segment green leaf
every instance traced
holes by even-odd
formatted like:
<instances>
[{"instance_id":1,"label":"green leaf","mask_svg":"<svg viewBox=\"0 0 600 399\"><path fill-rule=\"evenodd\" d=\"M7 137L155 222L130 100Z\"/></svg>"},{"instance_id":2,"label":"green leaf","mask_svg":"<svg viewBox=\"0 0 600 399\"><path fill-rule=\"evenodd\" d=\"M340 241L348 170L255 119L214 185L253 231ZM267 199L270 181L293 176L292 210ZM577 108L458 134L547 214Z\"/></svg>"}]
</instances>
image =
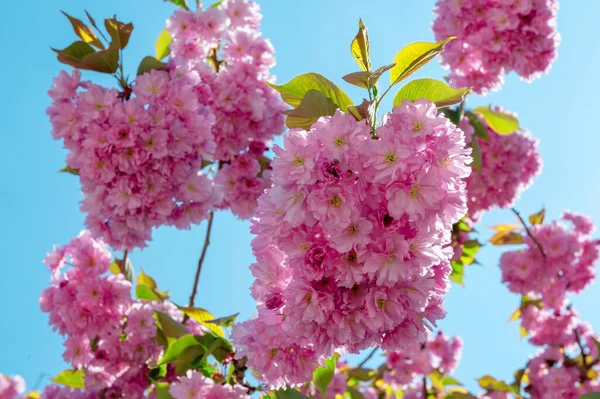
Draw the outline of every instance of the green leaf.
<instances>
[{"instance_id":1,"label":"green leaf","mask_svg":"<svg viewBox=\"0 0 600 399\"><path fill-rule=\"evenodd\" d=\"M442 382L444 386L451 385L457 385L462 386L462 384L457 380L452 377L448 376L443 376L442 381Z\"/></svg>"},{"instance_id":2,"label":"green leaf","mask_svg":"<svg viewBox=\"0 0 600 399\"><path fill-rule=\"evenodd\" d=\"M508 392L512 391L511 386L502 381L500 381L491 376L487 375L477 380L481 388L489 390L492 390Z\"/></svg>"},{"instance_id":3,"label":"green leaf","mask_svg":"<svg viewBox=\"0 0 600 399\"><path fill-rule=\"evenodd\" d=\"M511 231L498 231L490 240L490 242L495 245L508 245L523 244L523 236L517 232Z\"/></svg>"},{"instance_id":4,"label":"green leaf","mask_svg":"<svg viewBox=\"0 0 600 399\"><path fill-rule=\"evenodd\" d=\"M186 1L184 0L165 0L163 1L172 3L177 6L181 7L185 9L189 9L189 8Z\"/></svg>"},{"instance_id":5,"label":"green leaf","mask_svg":"<svg viewBox=\"0 0 600 399\"><path fill-rule=\"evenodd\" d=\"M200 336L196 336L191 334L187 334L170 343L162 358L158 362L157 364L160 365L174 362L176 358L189 348L198 346L202 348L202 353L207 349L199 339Z\"/></svg>"},{"instance_id":6,"label":"green leaf","mask_svg":"<svg viewBox=\"0 0 600 399\"><path fill-rule=\"evenodd\" d=\"M166 314L159 311L155 311L155 313L160 329L166 338L179 338L190 333L186 326L181 323L176 321Z\"/></svg>"},{"instance_id":7,"label":"green leaf","mask_svg":"<svg viewBox=\"0 0 600 399\"><path fill-rule=\"evenodd\" d=\"M86 43L88 43L95 47L101 49L105 49L105 46L100 41L94 32L85 24L80 20L71 16L65 12L61 10L62 13L68 18L72 25L74 31L78 37L82 39Z\"/></svg>"},{"instance_id":8,"label":"green leaf","mask_svg":"<svg viewBox=\"0 0 600 399\"><path fill-rule=\"evenodd\" d=\"M230 316L218 318L213 320L208 320L207 323L215 324L224 327L230 327L234 325L235 320L239 314L240 313L236 313L236 314Z\"/></svg>"},{"instance_id":9,"label":"green leaf","mask_svg":"<svg viewBox=\"0 0 600 399\"><path fill-rule=\"evenodd\" d=\"M289 128L301 128L309 131L311 127L321 116L333 116L338 106L334 103L321 92L315 90L311 90L305 94L305 95L298 107L294 109L283 111L286 116L286 126Z\"/></svg>"},{"instance_id":10,"label":"green leaf","mask_svg":"<svg viewBox=\"0 0 600 399\"><path fill-rule=\"evenodd\" d=\"M510 114L499 111L495 111L491 109L491 105L487 107L479 107L473 110L473 112L478 113L483 117L491 129L497 133L501 135L509 135L513 133L520 128L519 123L517 118Z\"/></svg>"},{"instance_id":11,"label":"green leaf","mask_svg":"<svg viewBox=\"0 0 600 399\"><path fill-rule=\"evenodd\" d=\"M109 265L109 269L113 274L117 274L121 273L125 276L128 281L133 282L134 270L132 263L130 258L128 257L124 266L122 259L117 259Z\"/></svg>"},{"instance_id":12,"label":"green leaf","mask_svg":"<svg viewBox=\"0 0 600 399\"><path fill-rule=\"evenodd\" d=\"M325 367L319 367L314 371L313 376L313 384L318 391L322 394L323 398L325 398L327 388L333 378L335 371L337 360L339 358L339 354L335 353L331 358L325 360Z\"/></svg>"},{"instance_id":13,"label":"green leaf","mask_svg":"<svg viewBox=\"0 0 600 399\"><path fill-rule=\"evenodd\" d=\"M82 370L64 370L55 377L50 380L55 383L77 389L81 389L85 388L84 384L84 380L85 372Z\"/></svg>"},{"instance_id":14,"label":"green leaf","mask_svg":"<svg viewBox=\"0 0 600 399\"><path fill-rule=\"evenodd\" d=\"M207 356L212 355L218 362L222 363L226 357L233 353L233 347L231 343L226 339L222 337L213 334L207 333L199 337L200 340L207 349Z\"/></svg>"},{"instance_id":15,"label":"green leaf","mask_svg":"<svg viewBox=\"0 0 600 399\"><path fill-rule=\"evenodd\" d=\"M363 88L369 88L375 86L375 85L383 73L392 68L396 64L391 64L379 68L373 72L365 71L355 72L344 76L343 79L347 82L356 86Z\"/></svg>"},{"instance_id":16,"label":"green leaf","mask_svg":"<svg viewBox=\"0 0 600 399\"><path fill-rule=\"evenodd\" d=\"M414 101L423 98L435 103L437 107L443 107L452 105L464 101L464 97L471 90L468 88L456 89L441 81L428 78L411 81L402 87L397 93L394 99L393 106L401 105L404 99Z\"/></svg>"},{"instance_id":17,"label":"green leaf","mask_svg":"<svg viewBox=\"0 0 600 399\"><path fill-rule=\"evenodd\" d=\"M210 312L206 310L201 308L189 307L180 307L178 308L191 318L196 321L200 323L218 336L223 337L225 336L224 332L221 326L211 322L211 320L215 320L214 316Z\"/></svg>"},{"instance_id":18,"label":"green leaf","mask_svg":"<svg viewBox=\"0 0 600 399\"><path fill-rule=\"evenodd\" d=\"M473 139L468 145L472 148L472 152L471 155L473 159L472 166L475 170L480 171L482 166L482 156L480 147L476 139Z\"/></svg>"},{"instance_id":19,"label":"green leaf","mask_svg":"<svg viewBox=\"0 0 600 399\"><path fill-rule=\"evenodd\" d=\"M153 278L146 274L142 268L139 274L136 281L136 286L135 291L137 299L148 300L152 300L161 301L169 298L168 293L158 290L156 282Z\"/></svg>"},{"instance_id":20,"label":"green leaf","mask_svg":"<svg viewBox=\"0 0 600 399\"><path fill-rule=\"evenodd\" d=\"M212 4L211 5L210 7L212 8L216 8L220 6L223 2L223 0L219 0L221 1L218 1Z\"/></svg>"},{"instance_id":21,"label":"green leaf","mask_svg":"<svg viewBox=\"0 0 600 399\"><path fill-rule=\"evenodd\" d=\"M276 399L309 399L309 397L304 395L301 393L295 390L291 389L286 389L288 390L282 390L272 391L271 394L271 398Z\"/></svg>"},{"instance_id":22,"label":"green leaf","mask_svg":"<svg viewBox=\"0 0 600 399\"><path fill-rule=\"evenodd\" d=\"M78 176L79 175L79 171L78 169L74 169L68 166L66 166L59 170L59 172L64 173L70 173L70 174Z\"/></svg>"},{"instance_id":23,"label":"green leaf","mask_svg":"<svg viewBox=\"0 0 600 399\"><path fill-rule=\"evenodd\" d=\"M170 44L172 39L167 29L165 27L160 33L155 43L155 53L156 59L161 60L166 57L170 54Z\"/></svg>"},{"instance_id":24,"label":"green leaf","mask_svg":"<svg viewBox=\"0 0 600 399\"><path fill-rule=\"evenodd\" d=\"M429 375L429 377L432 383L433 387L442 392L445 390L445 387L442 380L443 379L443 375L437 370L433 370Z\"/></svg>"},{"instance_id":25,"label":"green leaf","mask_svg":"<svg viewBox=\"0 0 600 399\"><path fill-rule=\"evenodd\" d=\"M370 54L370 46L367 27L366 28L361 19L359 21L359 29L357 34L351 43L351 53L360 68L364 71L370 71L371 67Z\"/></svg>"},{"instance_id":26,"label":"green leaf","mask_svg":"<svg viewBox=\"0 0 600 399\"><path fill-rule=\"evenodd\" d=\"M545 208L540 211L529 216L528 218L531 224L534 225L542 224L544 220L545 214Z\"/></svg>"},{"instance_id":27,"label":"green leaf","mask_svg":"<svg viewBox=\"0 0 600 399\"><path fill-rule=\"evenodd\" d=\"M487 128L485 125L477 115L471 112L467 111L465 114L469 120L471 125L475 131L474 136L479 137L489 142L489 138Z\"/></svg>"},{"instance_id":28,"label":"green leaf","mask_svg":"<svg viewBox=\"0 0 600 399\"><path fill-rule=\"evenodd\" d=\"M464 286L464 264L460 261L454 261L451 263L452 267L452 272L449 277L451 280L460 285Z\"/></svg>"},{"instance_id":29,"label":"green leaf","mask_svg":"<svg viewBox=\"0 0 600 399\"><path fill-rule=\"evenodd\" d=\"M396 55L394 59L395 66L390 70L390 81L392 85L397 83L409 76L443 51L444 45L456 37L450 37L437 43L419 42L411 43L400 50Z\"/></svg>"},{"instance_id":30,"label":"green leaf","mask_svg":"<svg viewBox=\"0 0 600 399\"><path fill-rule=\"evenodd\" d=\"M169 391L170 387L170 384L166 382L157 382L159 383L155 383L155 388L156 398L159 399L173 399L173 398Z\"/></svg>"},{"instance_id":31,"label":"green leaf","mask_svg":"<svg viewBox=\"0 0 600 399\"><path fill-rule=\"evenodd\" d=\"M314 90L320 92L338 106L345 113L349 105L352 105L352 101L349 96L333 83L320 74L312 73L307 73L296 77L286 84L281 85L277 85L267 82L269 86L276 90L281 94L282 100L294 108L299 106L302 100L309 91Z\"/></svg>"},{"instance_id":32,"label":"green leaf","mask_svg":"<svg viewBox=\"0 0 600 399\"><path fill-rule=\"evenodd\" d=\"M101 50L85 56L81 61L83 62L83 69L89 69L98 72L111 74L117 71L119 64L119 49L117 44L113 41L106 50Z\"/></svg>"},{"instance_id":33,"label":"green leaf","mask_svg":"<svg viewBox=\"0 0 600 399\"><path fill-rule=\"evenodd\" d=\"M84 69L88 69L82 61L85 56L92 54L96 51L91 46L83 41L76 41L64 49L58 50L53 48L51 49L57 53L57 58L59 62L69 65L75 68Z\"/></svg>"},{"instance_id":34,"label":"green leaf","mask_svg":"<svg viewBox=\"0 0 600 399\"><path fill-rule=\"evenodd\" d=\"M482 245L480 244L478 240L467 240L469 241L465 241L462 245L463 253L469 256L474 256L480 249Z\"/></svg>"},{"instance_id":35,"label":"green leaf","mask_svg":"<svg viewBox=\"0 0 600 399\"><path fill-rule=\"evenodd\" d=\"M111 44L115 42L118 48L123 49L127 46L130 37L134 28L132 23L125 24L119 21L114 18L110 19L105 19L105 27L112 39Z\"/></svg>"},{"instance_id":36,"label":"green leaf","mask_svg":"<svg viewBox=\"0 0 600 399\"><path fill-rule=\"evenodd\" d=\"M445 117L449 119L454 125L458 126L462 118L462 116L458 109L454 109L446 108L441 111L443 112Z\"/></svg>"},{"instance_id":37,"label":"green leaf","mask_svg":"<svg viewBox=\"0 0 600 399\"><path fill-rule=\"evenodd\" d=\"M164 63L151 56L147 56L142 59L137 71L137 77L152 70L162 70L167 71L168 69L167 64Z\"/></svg>"},{"instance_id":38,"label":"green leaf","mask_svg":"<svg viewBox=\"0 0 600 399\"><path fill-rule=\"evenodd\" d=\"M600 399L600 392L589 392L591 393L587 393L579 397L578 399Z\"/></svg>"}]
</instances>

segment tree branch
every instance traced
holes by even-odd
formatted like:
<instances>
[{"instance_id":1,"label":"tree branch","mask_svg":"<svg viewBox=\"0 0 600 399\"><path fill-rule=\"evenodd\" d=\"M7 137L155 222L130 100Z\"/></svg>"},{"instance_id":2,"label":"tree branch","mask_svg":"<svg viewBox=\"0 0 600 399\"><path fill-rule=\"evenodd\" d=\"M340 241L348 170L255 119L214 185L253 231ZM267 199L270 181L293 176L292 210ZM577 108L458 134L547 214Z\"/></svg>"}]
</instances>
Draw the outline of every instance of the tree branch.
<instances>
[{"instance_id":1,"label":"tree branch","mask_svg":"<svg viewBox=\"0 0 600 399\"><path fill-rule=\"evenodd\" d=\"M361 363L356 367L359 368L360 368L364 366L374 355L377 351L378 351L379 347L375 347L366 357L366 358L361 361Z\"/></svg>"},{"instance_id":2,"label":"tree branch","mask_svg":"<svg viewBox=\"0 0 600 399\"><path fill-rule=\"evenodd\" d=\"M583 366L586 371L587 371L588 367L587 363L586 356L583 346L581 342L581 337L577 329L575 327L574 332L575 338L578 346L581 352Z\"/></svg>"},{"instance_id":3,"label":"tree branch","mask_svg":"<svg viewBox=\"0 0 600 399\"><path fill-rule=\"evenodd\" d=\"M541 253L545 261L546 255L544 250L541 244L531 232L528 227L526 223L520 214L515 208L511 208L512 212L516 215L525 229L525 230L527 234L534 242L537 246Z\"/></svg>"},{"instance_id":4,"label":"tree branch","mask_svg":"<svg viewBox=\"0 0 600 399\"><path fill-rule=\"evenodd\" d=\"M428 398L427 382L427 378L426 375L423 375L422 383L423 385L423 398L426 399Z\"/></svg>"},{"instance_id":5,"label":"tree branch","mask_svg":"<svg viewBox=\"0 0 600 399\"><path fill-rule=\"evenodd\" d=\"M214 213L211 210L203 248L199 259L192 291L190 297L188 306L193 308L194 304L196 295L200 276L202 267L207 251L207 249L210 243L210 238L214 217ZM187 314L184 317L183 323L185 323L189 318Z\"/></svg>"}]
</instances>

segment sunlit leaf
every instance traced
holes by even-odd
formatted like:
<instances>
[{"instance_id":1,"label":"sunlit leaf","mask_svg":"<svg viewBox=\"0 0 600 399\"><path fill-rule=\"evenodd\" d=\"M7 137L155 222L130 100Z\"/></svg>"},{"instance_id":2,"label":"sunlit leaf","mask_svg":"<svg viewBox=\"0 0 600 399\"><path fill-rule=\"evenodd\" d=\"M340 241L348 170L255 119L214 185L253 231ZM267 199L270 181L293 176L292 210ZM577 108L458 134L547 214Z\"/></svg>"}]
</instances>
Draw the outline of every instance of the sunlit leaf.
<instances>
[{"instance_id":1,"label":"sunlit leaf","mask_svg":"<svg viewBox=\"0 0 600 399\"><path fill-rule=\"evenodd\" d=\"M180 355L190 347L198 346L202 347L203 351L206 350L202 342L198 338L200 337L191 334L187 334L170 343L167 349L157 364L160 365L172 362Z\"/></svg>"},{"instance_id":2,"label":"sunlit leaf","mask_svg":"<svg viewBox=\"0 0 600 399\"><path fill-rule=\"evenodd\" d=\"M156 396L157 399L173 399L173 398L169 391L170 387L170 384L166 382L158 382L154 384Z\"/></svg>"},{"instance_id":3,"label":"sunlit leaf","mask_svg":"<svg viewBox=\"0 0 600 399\"><path fill-rule=\"evenodd\" d=\"M340 354L335 353L331 358L325 360L325 367L319 367L314 371L313 376L313 384L318 391L322 393L323 396L325 396L326 390L333 378L335 371L336 364Z\"/></svg>"},{"instance_id":4,"label":"sunlit leaf","mask_svg":"<svg viewBox=\"0 0 600 399\"><path fill-rule=\"evenodd\" d=\"M510 231L500 231L493 236L490 240L491 243L495 245L504 245L523 244L523 236L518 233Z\"/></svg>"},{"instance_id":5,"label":"sunlit leaf","mask_svg":"<svg viewBox=\"0 0 600 399\"><path fill-rule=\"evenodd\" d=\"M78 176L79 174L79 170L77 169L72 168L68 166L66 166L59 170L59 172L63 173L67 173Z\"/></svg>"},{"instance_id":6,"label":"sunlit leaf","mask_svg":"<svg viewBox=\"0 0 600 399\"><path fill-rule=\"evenodd\" d=\"M450 37L437 43L419 42L411 43L400 50L396 55L393 62L396 64L390 71L390 81L392 85L397 83L409 76L443 51L444 45L456 37Z\"/></svg>"},{"instance_id":7,"label":"sunlit leaf","mask_svg":"<svg viewBox=\"0 0 600 399\"><path fill-rule=\"evenodd\" d=\"M77 389L84 389L84 380L85 372L82 370L64 370L55 377L51 379L55 383Z\"/></svg>"},{"instance_id":8,"label":"sunlit leaf","mask_svg":"<svg viewBox=\"0 0 600 399\"><path fill-rule=\"evenodd\" d=\"M490 128L500 135L509 135L520 129L518 119L514 116L504 112L492 110L490 105L486 107L479 107L474 109L473 112L478 113L484 118Z\"/></svg>"},{"instance_id":9,"label":"sunlit leaf","mask_svg":"<svg viewBox=\"0 0 600 399\"><path fill-rule=\"evenodd\" d=\"M545 208L540 211L529 216L528 218L531 224L534 225L542 224L544 220L545 214Z\"/></svg>"},{"instance_id":10,"label":"sunlit leaf","mask_svg":"<svg viewBox=\"0 0 600 399\"><path fill-rule=\"evenodd\" d=\"M508 322L510 322L518 320L521 316L521 309L520 307L516 309L515 310L512 314L508 320Z\"/></svg>"},{"instance_id":11,"label":"sunlit leaf","mask_svg":"<svg viewBox=\"0 0 600 399\"><path fill-rule=\"evenodd\" d=\"M167 338L179 338L190 333L187 327L181 323L173 319L165 313L159 311L155 311L155 313L160 329Z\"/></svg>"},{"instance_id":12,"label":"sunlit leaf","mask_svg":"<svg viewBox=\"0 0 600 399\"><path fill-rule=\"evenodd\" d=\"M184 0L164 0L165 2L169 2L174 4L175 5L185 9L189 9L189 8L186 1Z\"/></svg>"},{"instance_id":13,"label":"sunlit leaf","mask_svg":"<svg viewBox=\"0 0 600 399\"><path fill-rule=\"evenodd\" d=\"M215 318L210 312L206 310L201 308L189 307L180 307L178 308L191 318L200 323L206 327L211 331L219 336L224 337L225 335L223 330L221 326L217 324L210 322L211 320L215 320Z\"/></svg>"},{"instance_id":14,"label":"sunlit leaf","mask_svg":"<svg viewBox=\"0 0 600 399\"><path fill-rule=\"evenodd\" d=\"M472 89L468 88L454 88L443 82L435 79L426 78L411 81L402 87L397 93L393 102L394 107L401 105L405 99L413 102L419 99L426 99L434 103L438 107L446 107L464 101L464 97Z\"/></svg>"},{"instance_id":15,"label":"sunlit leaf","mask_svg":"<svg viewBox=\"0 0 600 399\"><path fill-rule=\"evenodd\" d=\"M311 90L306 93L300 104L295 109L287 110L283 112L286 116L286 126L289 128L301 128L309 131L311 127L321 116L333 116L338 106L329 99L325 97L322 93L316 90Z\"/></svg>"},{"instance_id":16,"label":"sunlit leaf","mask_svg":"<svg viewBox=\"0 0 600 399\"><path fill-rule=\"evenodd\" d=\"M65 12L61 11L69 20L71 23L74 31L78 37L82 39L86 43L88 43L95 47L101 49L105 49L105 46L100 41L94 32L84 23L80 20L71 16Z\"/></svg>"},{"instance_id":17,"label":"sunlit leaf","mask_svg":"<svg viewBox=\"0 0 600 399\"><path fill-rule=\"evenodd\" d=\"M172 40L171 36L165 27L160 33L155 43L155 53L156 59L161 60L166 57L170 54L170 44Z\"/></svg>"},{"instance_id":18,"label":"sunlit leaf","mask_svg":"<svg viewBox=\"0 0 600 399\"><path fill-rule=\"evenodd\" d=\"M321 75L314 73L307 73L296 77L286 84L281 85L277 85L267 82L269 86L276 90L281 94L282 100L293 107L298 107L305 96L309 91L314 90L322 93L325 97L330 99L335 104L345 113L349 105L352 105L352 101L349 96L333 83Z\"/></svg>"},{"instance_id":19,"label":"sunlit leaf","mask_svg":"<svg viewBox=\"0 0 600 399\"><path fill-rule=\"evenodd\" d=\"M208 320L207 323L215 324L224 327L230 327L234 324L235 320L239 314L240 313L236 313L236 314L230 316L218 318L213 320Z\"/></svg>"},{"instance_id":20,"label":"sunlit leaf","mask_svg":"<svg viewBox=\"0 0 600 399\"><path fill-rule=\"evenodd\" d=\"M468 111L464 113L468 119L470 124L475 130L474 136L479 137L489 142L489 137L487 129L485 125L481 120L479 116L471 112Z\"/></svg>"},{"instance_id":21,"label":"sunlit leaf","mask_svg":"<svg viewBox=\"0 0 600 399\"><path fill-rule=\"evenodd\" d=\"M512 390L510 386L504 382L498 380L491 376L487 375L477 380L481 388L489 390L506 391L510 391Z\"/></svg>"},{"instance_id":22,"label":"sunlit leaf","mask_svg":"<svg viewBox=\"0 0 600 399\"><path fill-rule=\"evenodd\" d=\"M96 51L91 46L83 41L77 41L62 50L58 50L53 48L51 49L57 53L57 58L60 62L71 66L75 68L83 69L87 69L82 61L85 56L92 54Z\"/></svg>"},{"instance_id":23,"label":"sunlit leaf","mask_svg":"<svg viewBox=\"0 0 600 399\"><path fill-rule=\"evenodd\" d=\"M361 19L359 21L359 29L357 34L351 43L351 53L360 68L364 71L370 71L371 67L370 54L370 46L367 27L366 28Z\"/></svg>"},{"instance_id":24,"label":"sunlit leaf","mask_svg":"<svg viewBox=\"0 0 600 399\"><path fill-rule=\"evenodd\" d=\"M451 385L458 385L458 386L462 385L459 381L454 378L450 376L443 376L442 381L442 382L444 386Z\"/></svg>"},{"instance_id":25,"label":"sunlit leaf","mask_svg":"<svg viewBox=\"0 0 600 399\"><path fill-rule=\"evenodd\" d=\"M449 277L451 280L460 285L464 285L464 265L462 262L458 261L453 261L452 264L452 272Z\"/></svg>"},{"instance_id":26,"label":"sunlit leaf","mask_svg":"<svg viewBox=\"0 0 600 399\"><path fill-rule=\"evenodd\" d=\"M142 59L137 71L137 77L152 70L161 70L168 71L167 64L164 63L155 58L150 56L147 56Z\"/></svg>"},{"instance_id":27,"label":"sunlit leaf","mask_svg":"<svg viewBox=\"0 0 600 399\"><path fill-rule=\"evenodd\" d=\"M521 325L520 328L520 338L522 339L524 338L529 334L527 329Z\"/></svg>"},{"instance_id":28,"label":"sunlit leaf","mask_svg":"<svg viewBox=\"0 0 600 399\"><path fill-rule=\"evenodd\" d=\"M120 49L124 49L127 45L129 41L131 35L134 28L132 23L128 23L126 24L119 21L114 18L110 19L105 19L105 27L112 39L112 42L116 43Z\"/></svg>"},{"instance_id":29,"label":"sunlit leaf","mask_svg":"<svg viewBox=\"0 0 600 399\"><path fill-rule=\"evenodd\" d=\"M489 227L499 232L508 232L521 230L521 226L519 226L511 224L500 224L498 225L494 225Z\"/></svg>"}]
</instances>

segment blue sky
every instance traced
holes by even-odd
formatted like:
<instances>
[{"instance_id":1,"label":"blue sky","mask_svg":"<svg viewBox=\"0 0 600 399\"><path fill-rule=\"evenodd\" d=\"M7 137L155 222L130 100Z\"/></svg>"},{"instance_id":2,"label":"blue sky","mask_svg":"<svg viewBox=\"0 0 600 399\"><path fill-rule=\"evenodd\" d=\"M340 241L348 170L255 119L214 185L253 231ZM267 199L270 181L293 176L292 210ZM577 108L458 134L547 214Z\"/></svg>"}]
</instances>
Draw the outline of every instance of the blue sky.
<instances>
[{"instance_id":1,"label":"blue sky","mask_svg":"<svg viewBox=\"0 0 600 399\"><path fill-rule=\"evenodd\" d=\"M50 137L50 126L44 110L50 104L46 92L61 67L48 47L65 47L74 39L68 21L59 13L60 9L82 18L85 6L97 20L116 14L121 20L134 22L135 30L125 55L125 67L133 75L142 56L153 54L154 41L174 7L159 0L101 1L35 0L26 5L15 1L4 4L5 17L0 27L5 61L0 66L3 94L0 98L2 125L0 211L0 271L0 373L24 375L30 387L43 375L54 375L66 367L62 360L62 338L52 332L38 306L39 293L47 286L49 276L41 261L54 243L64 244L82 229L84 216L77 209L81 197L77 177L56 173L64 164L65 151ZM519 113L521 124L541 139L544 171L516 205L526 215L546 206L549 218L555 218L566 208L587 214L600 223L597 199L600 195L598 149L597 107L599 48L590 33L597 24L600 1L562 1L558 25L563 38L558 58L549 75L528 85L511 74L502 91L485 98L470 97L468 106L493 103ZM274 71L281 83L303 72L316 71L338 83L358 102L363 94L345 84L340 77L357 69L349 53L349 45L361 16L370 30L373 66L389 64L398 50L411 41L432 41L431 25L433 1L376 0L369 2L354 0L262 0L263 32L275 45L278 64ZM454 286L447 298L448 317L440 325L448 334L459 334L466 340L462 363L455 376L472 388L475 378L487 374L509 379L536 349L519 340L518 325L505 323L520 300L500 284L498 261L501 249L485 246L478 257L482 265L467 268L466 288ZM241 311L241 319L249 318L255 308L247 290L252 281L248 266L253 261L247 222L241 222L225 212L216 214L214 234L202 274L197 303L221 317ZM186 232L164 227L154 231L154 240L147 249L130 254L137 271L142 267L165 289L170 290L176 302L186 302L191 290L193 274L203 241L205 225ZM573 300L582 317L600 329L600 314L597 310L600 294L595 284ZM485 216L479 227L482 239L488 239L491 231L486 226L515 220L509 211L495 211ZM434 61L419 72L419 77L444 77L444 70ZM113 82L95 73L86 73L84 77L108 84Z\"/></svg>"}]
</instances>

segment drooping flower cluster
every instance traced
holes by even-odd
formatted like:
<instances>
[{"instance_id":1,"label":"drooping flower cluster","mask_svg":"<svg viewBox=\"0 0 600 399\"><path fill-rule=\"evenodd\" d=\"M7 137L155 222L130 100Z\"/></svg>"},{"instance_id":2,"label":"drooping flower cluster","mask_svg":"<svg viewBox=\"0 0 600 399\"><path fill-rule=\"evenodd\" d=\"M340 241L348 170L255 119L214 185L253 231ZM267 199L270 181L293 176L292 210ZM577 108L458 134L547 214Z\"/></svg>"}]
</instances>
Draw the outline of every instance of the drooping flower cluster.
<instances>
[{"instance_id":1,"label":"drooping flower cluster","mask_svg":"<svg viewBox=\"0 0 600 399\"><path fill-rule=\"evenodd\" d=\"M563 220L574 220L573 226L569 229L566 224L556 221L551 223L534 225L530 229L531 233L538 243L529 236L523 238L527 248L506 252L500 257L500 265L503 275L503 280L511 291L517 293L525 295L540 295L544 306L551 309L560 309L563 305L565 295L570 292L575 293L579 292L591 283L595 276L594 264L599 258L598 242L591 237L593 226L590 220L582 216L566 212L563 216Z\"/></svg>"},{"instance_id":2,"label":"drooping flower cluster","mask_svg":"<svg viewBox=\"0 0 600 399\"><path fill-rule=\"evenodd\" d=\"M220 206L230 208L233 214L243 219L247 219L252 216L258 204L257 199L265 190L271 186L269 160L263 155L266 148L262 142L252 142L250 145L250 150L237 156L219 170L215 177L215 181L223 191L224 197L224 201Z\"/></svg>"},{"instance_id":3,"label":"drooping flower cluster","mask_svg":"<svg viewBox=\"0 0 600 399\"><path fill-rule=\"evenodd\" d=\"M80 210L87 212L86 224L95 237L101 237L113 247L119 249L141 247L151 238L151 228L170 223L180 228L189 228L191 223L198 223L208 217L208 211L222 200L208 177L199 173L203 159L212 159L215 147L211 132L214 116L206 104L198 100L197 85L185 74L178 78L177 73L154 70L138 77L132 89L135 97L125 102L121 101L118 91L80 80L80 72L76 70L70 75L62 71L49 92L53 102L48 109L55 139L62 139L69 152L67 163L70 168L78 170L84 196Z\"/></svg>"},{"instance_id":4,"label":"drooping flower cluster","mask_svg":"<svg viewBox=\"0 0 600 399\"><path fill-rule=\"evenodd\" d=\"M18 399L25 391L25 382L21 376L8 376L0 373L0 399Z\"/></svg>"},{"instance_id":5,"label":"drooping flower cluster","mask_svg":"<svg viewBox=\"0 0 600 399\"><path fill-rule=\"evenodd\" d=\"M442 248L449 243L451 226L465 214L465 179L470 173L469 150L465 148L464 135L449 120L437 115L436 106L424 99L413 103L406 101L387 115L384 125L378 128L374 140L366 124L338 111L334 116L322 118L307 132L292 129L284 138L285 149L276 147L272 175L274 186L260 198L252 230L257 236L251 245L258 261L250 267L255 279L251 292L258 303L259 318L239 325L233 336L241 355L248 354L251 367L272 385L293 384L310 380L314 363L322 356L330 357L334 350L357 352L372 345L394 350L425 341L427 326L445 315L442 295L448 291L449 259L451 254Z\"/></svg>"},{"instance_id":6,"label":"drooping flower cluster","mask_svg":"<svg viewBox=\"0 0 600 399\"><path fill-rule=\"evenodd\" d=\"M451 84L460 87L472 87L479 95L500 89L505 74L514 71L522 78L528 81L538 78L543 72L547 72L556 58L560 37L556 27L556 17L558 9L558 0L438 0L435 9L436 18L433 24L433 31L438 41L454 35L456 39L448 43L442 55L442 63L450 69L449 79Z\"/></svg>"},{"instance_id":7,"label":"drooping flower cluster","mask_svg":"<svg viewBox=\"0 0 600 399\"><path fill-rule=\"evenodd\" d=\"M518 199L521 193L531 185L534 178L541 173L542 165L541 157L538 147L539 141L531 136L531 132L520 130L510 135L500 135L493 131L482 118L481 122L486 126L488 139L472 135L474 131L466 118L461 121L459 127L464 130L467 136L467 141L476 140L480 148L482 161L480 170L474 170L467 181L467 205L470 218L477 222L483 212L491 209L496 206L502 208L511 207Z\"/></svg>"},{"instance_id":8,"label":"drooping flower cluster","mask_svg":"<svg viewBox=\"0 0 600 399\"><path fill-rule=\"evenodd\" d=\"M401 388L405 388L410 385L421 381L423 376L429 376L435 369L444 375L451 374L456 368L460 360L463 344L462 338L458 337L448 338L441 331L435 336L429 336L425 344L415 343L404 350L397 352L390 352L387 356L386 365L388 370L384 376L384 380L395 389Z\"/></svg>"},{"instance_id":9,"label":"drooping flower cluster","mask_svg":"<svg viewBox=\"0 0 600 399\"><path fill-rule=\"evenodd\" d=\"M83 232L68 244L54 249L44 261L53 273L52 285L42 293L40 304L43 311L49 313L50 323L55 330L66 337L63 358L75 368L85 370L85 396L66 396L70 398L93 397L102 391L106 397L142 398L148 386L149 366L154 366L162 351L156 340L156 326L153 317L156 310L164 311L180 321L182 316L175 306L167 302L141 302L130 297L131 283L121 274L105 276L112 258L106 244L91 237L90 232ZM49 399L55 390L57 395L67 395L68 388L50 388ZM68 263L73 267L63 270Z\"/></svg>"},{"instance_id":10,"label":"drooping flower cluster","mask_svg":"<svg viewBox=\"0 0 600 399\"><path fill-rule=\"evenodd\" d=\"M188 375L171 384L169 392L174 399L250 399L250 397L245 389L238 385L233 386L228 384L216 384L210 379L205 377L198 371L188 372Z\"/></svg>"},{"instance_id":11,"label":"drooping flower cluster","mask_svg":"<svg viewBox=\"0 0 600 399\"><path fill-rule=\"evenodd\" d=\"M262 37L259 30L261 15L257 4L248 0L225 0L219 6L195 11L179 10L167 21L167 28L172 38L171 50L174 63L178 65L195 65L202 79L207 82L214 94L209 100L210 106L216 117L216 122L213 131L214 139L217 146L215 159L229 161L241 152L245 151L252 141L267 142L284 131L284 119L280 111L286 109L277 93L265 83L270 77L269 70L275 63L273 47L270 42ZM206 65L209 58L212 68Z\"/></svg>"}]
</instances>

